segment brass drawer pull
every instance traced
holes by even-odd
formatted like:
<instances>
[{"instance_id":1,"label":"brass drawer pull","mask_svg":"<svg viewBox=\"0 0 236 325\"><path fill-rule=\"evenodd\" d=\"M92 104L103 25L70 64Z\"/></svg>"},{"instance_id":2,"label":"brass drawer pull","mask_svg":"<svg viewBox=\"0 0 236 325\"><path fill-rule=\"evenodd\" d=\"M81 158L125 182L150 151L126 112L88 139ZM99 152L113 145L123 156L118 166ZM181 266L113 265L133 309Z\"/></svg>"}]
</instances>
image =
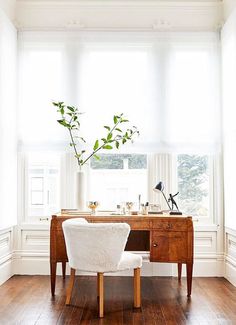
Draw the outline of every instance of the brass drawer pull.
<instances>
[{"instance_id":1,"label":"brass drawer pull","mask_svg":"<svg viewBox=\"0 0 236 325\"><path fill-rule=\"evenodd\" d=\"M159 244L155 243L154 242L153 247L157 247L158 245Z\"/></svg>"},{"instance_id":2,"label":"brass drawer pull","mask_svg":"<svg viewBox=\"0 0 236 325\"><path fill-rule=\"evenodd\" d=\"M167 227L167 229L172 229L172 224L168 224Z\"/></svg>"}]
</instances>

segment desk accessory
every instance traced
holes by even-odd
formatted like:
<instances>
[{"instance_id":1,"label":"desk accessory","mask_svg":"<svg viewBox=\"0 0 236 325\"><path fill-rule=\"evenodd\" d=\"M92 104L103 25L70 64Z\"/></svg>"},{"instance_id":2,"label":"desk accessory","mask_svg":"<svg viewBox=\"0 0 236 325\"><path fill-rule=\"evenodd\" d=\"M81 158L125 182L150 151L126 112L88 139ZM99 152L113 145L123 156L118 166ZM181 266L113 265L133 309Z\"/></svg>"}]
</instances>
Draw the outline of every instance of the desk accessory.
<instances>
[{"instance_id":1,"label":"desk accessory","mask_svg":"<svg viewBox=\"0 0 236 325\"><path fill-rule=\"evenodd\" d=\"M175 195L169 194L169 198L168 201L164 193L164 183L161 181L157 183L157 184L153 190L156 192L160 193L161 192L167 204L170 211L169 214L172 215L182 215L182 212L179 211L177 204L174 198L176 196L180 193L178 191ZM175 210L174 211L174 206L177 209ZM169 203L169 202L171 202L171 207Z\"/></svg>"}]
</instances>

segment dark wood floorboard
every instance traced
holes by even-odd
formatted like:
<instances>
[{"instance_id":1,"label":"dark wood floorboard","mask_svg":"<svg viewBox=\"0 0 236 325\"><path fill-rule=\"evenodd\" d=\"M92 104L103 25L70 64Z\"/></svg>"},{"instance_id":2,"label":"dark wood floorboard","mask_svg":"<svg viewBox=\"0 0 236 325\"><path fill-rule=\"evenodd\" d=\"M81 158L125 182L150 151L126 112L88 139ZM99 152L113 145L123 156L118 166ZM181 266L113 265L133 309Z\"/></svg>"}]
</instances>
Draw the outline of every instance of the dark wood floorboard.
<instances>
[{"instance_id":1,"label":"dark wood floorboard","mask_svg":"<svg viewBox=\"0 0 236 325\"><path fill-rule=\"evenodd\" d=\"M181 285L176 278L166 277L142 277L142 310L133 310L133 277L105 277L105 316L102 320L97 318L97 310L96 277L77 277L73 293L72 306L65 306L65 298L67 279L63 281L62 277L57 277L56 295L53 299L50 294L50 276L14 276L0 287L0 325L62 325L66 324L97 325L164 325L168 324L213 325L236 324L236 288L223 278L194 278L192 296L189 300L186 295L186 281L183 277Z\"/></svg>"}]
</instances>

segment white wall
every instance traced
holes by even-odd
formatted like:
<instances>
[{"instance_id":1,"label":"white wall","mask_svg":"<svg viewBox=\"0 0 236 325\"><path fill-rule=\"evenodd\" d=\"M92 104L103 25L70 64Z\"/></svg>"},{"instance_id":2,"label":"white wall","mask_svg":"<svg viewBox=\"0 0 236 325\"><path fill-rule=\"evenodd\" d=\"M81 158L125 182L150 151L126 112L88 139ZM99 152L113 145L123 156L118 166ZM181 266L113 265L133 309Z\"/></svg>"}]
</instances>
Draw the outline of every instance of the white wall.
<instances>
[{"instance_id":1,"label":"white wall","mask_svg":"<svg viewBox=\"0 0 236 325\"><path fill-rule=\"evenodd\" d=\"M225 203L224 201L225 209L225 254L226 258L225 265L225 272L226 278L236 285L236 227L235 204L235 198L236 190L235 192L236 176L236 93L235 89L236 85L236 8L226 22L222 30L222 70L223 102L224 150L224 193Z\"/></svg>"},{"instance_id":2,"label":"white wall","mask_svg":"<svg viewBox=\"0 0 236 325\"><path fill-rule=\"evenodd\" d=\"M16 138L16 72L17 34L16 30L5 13L0 8L0 208L0 283L4 282L7 279L13 274L12 267L13 233L12 225L16 225L17 219L17 161Z\"/></svg>"},{"instance_id":3,"label":"white wall","mask_svg":"<svg viewBox=\"0 0 236 325\"><path fill-rule=\"evenodd\" d=\"M16 225L17 219L17 160L16 137L16 80L17 38L17 33L14 27L5 14L0 11L0 181L0 228Z\"/></svg>"}]
</instances>

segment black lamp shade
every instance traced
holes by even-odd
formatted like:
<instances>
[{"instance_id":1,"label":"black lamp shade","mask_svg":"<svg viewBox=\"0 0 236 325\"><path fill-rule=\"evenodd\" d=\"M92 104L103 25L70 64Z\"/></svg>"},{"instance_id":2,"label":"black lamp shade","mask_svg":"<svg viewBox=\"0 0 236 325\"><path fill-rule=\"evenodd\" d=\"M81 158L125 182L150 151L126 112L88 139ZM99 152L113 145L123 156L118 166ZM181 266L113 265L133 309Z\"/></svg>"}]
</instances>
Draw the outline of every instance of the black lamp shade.
<instances>
[{"instance_id":1,"label":"black lamp shade","mask_svg":"<svg viewBox=\"0 0 236 325\"><path fill-rule=\"evenodd\" d=\"M153 190L157 192L159 191L162 192L164 191L164 184L161 180L154 188Z\"/></svg>"}]
</instances>

